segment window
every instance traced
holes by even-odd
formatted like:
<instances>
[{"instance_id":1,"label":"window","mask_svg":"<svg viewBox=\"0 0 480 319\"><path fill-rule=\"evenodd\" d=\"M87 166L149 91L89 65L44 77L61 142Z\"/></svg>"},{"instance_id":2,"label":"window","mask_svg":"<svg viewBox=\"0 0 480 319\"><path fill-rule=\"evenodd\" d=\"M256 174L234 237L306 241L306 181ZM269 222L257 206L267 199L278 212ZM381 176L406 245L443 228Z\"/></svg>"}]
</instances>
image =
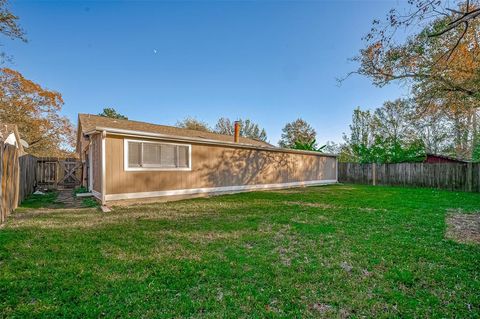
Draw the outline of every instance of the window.
<instances>
[{"instance_id":1,"label":"window","mask_svg":"<svg viewBox=\"0 0 480 319\"><path fill-rule=\"evenodd\" d=\"M130 140L125 140L125 170L190 170L190 145L153 142Z\"/></svg>"}]
</instances>

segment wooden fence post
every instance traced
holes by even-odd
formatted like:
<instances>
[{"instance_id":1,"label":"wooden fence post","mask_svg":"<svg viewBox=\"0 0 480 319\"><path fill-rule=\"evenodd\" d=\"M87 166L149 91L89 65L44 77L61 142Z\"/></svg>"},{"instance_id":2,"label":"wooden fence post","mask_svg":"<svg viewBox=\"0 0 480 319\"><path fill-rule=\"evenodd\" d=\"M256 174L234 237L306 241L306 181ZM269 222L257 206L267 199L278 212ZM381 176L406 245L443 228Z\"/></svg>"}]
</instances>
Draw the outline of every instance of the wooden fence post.
<instances>
[{"instance_id":1,"label":"wooden fence post","mask_svg":"<svg viewBox=\"0 0 480 319\"><path fill-rule=\"evenodd\" d=\"M473 179L473 166L471 162L468 162L467 164L466 177L466 189L468 192L472 192L473 188L472 177Z\"/></svg>"},{"instance_id":2,"label":"wooden fence post","mask_svg":"<svg viewBox=\"0 0 480 319\"><path fill-rule=\"evenodd\" d=\"M376 163L372 163L372 183L374 187L376 184Z\"/></svg>"}]
</instances>

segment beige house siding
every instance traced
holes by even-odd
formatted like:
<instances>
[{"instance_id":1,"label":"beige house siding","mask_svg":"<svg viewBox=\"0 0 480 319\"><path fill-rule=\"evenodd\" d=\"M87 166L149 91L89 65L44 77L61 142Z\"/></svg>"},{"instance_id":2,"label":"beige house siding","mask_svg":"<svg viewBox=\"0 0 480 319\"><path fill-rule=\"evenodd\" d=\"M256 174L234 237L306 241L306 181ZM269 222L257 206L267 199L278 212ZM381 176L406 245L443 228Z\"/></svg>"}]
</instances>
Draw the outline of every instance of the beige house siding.
<instances>
[{"instance_id":1,"label":"beige house siding","mask_svg":"<svg viewBox=\"0 0 480 319\"><path fill-rule=\"evenodd\" d=\"M91 142L90 146L92 151L92 167L93 183L92 187L95 192L102 193L102 151L101 134L95 134L91 136Z\"/></svg>"},{"instance_id":2,"label":"beige house siding","mask_svg":"<svg viewBox=\"0 0 480 319\"><path fill-rule=\"evenodd\" d=\"M335 157L312 154L302 154L254 149L256 148L239 148L226 146L189 143L192 147L191 162L191 171L124 171L124 136L108 135L105 143L106 169L106 195L132 193L220 187L300 182L317 181L329 181L336 180L337 165ZM94 185L94 190L101 191L101 185ZM101 169L101 160L93 166ZM95 134L99 139L97 145L101 145L100 134ZM95 174L94 181L98 180Z\"/></svg>"}]
</instances>

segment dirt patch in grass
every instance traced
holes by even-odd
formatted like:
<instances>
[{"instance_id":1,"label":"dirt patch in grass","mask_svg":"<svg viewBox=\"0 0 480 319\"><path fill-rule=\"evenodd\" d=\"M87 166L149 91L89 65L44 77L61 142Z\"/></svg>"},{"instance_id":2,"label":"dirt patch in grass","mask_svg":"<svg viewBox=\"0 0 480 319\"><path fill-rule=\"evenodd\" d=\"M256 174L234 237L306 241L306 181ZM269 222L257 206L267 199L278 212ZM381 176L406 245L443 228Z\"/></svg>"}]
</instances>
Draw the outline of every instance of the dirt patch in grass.
<instances>
[{"instance_id":1,"label":"dirt patch in grass","mask_svg":"<svg viewBox=\"0 0 480 319\"><path fill-rule=\"evenodd\" d=\"M480 214L474 214L450 213L447 217L446 221L447 225L446 237L455 241L463 243L473 243L480 244Z\"/></svg>"}]
</instances>

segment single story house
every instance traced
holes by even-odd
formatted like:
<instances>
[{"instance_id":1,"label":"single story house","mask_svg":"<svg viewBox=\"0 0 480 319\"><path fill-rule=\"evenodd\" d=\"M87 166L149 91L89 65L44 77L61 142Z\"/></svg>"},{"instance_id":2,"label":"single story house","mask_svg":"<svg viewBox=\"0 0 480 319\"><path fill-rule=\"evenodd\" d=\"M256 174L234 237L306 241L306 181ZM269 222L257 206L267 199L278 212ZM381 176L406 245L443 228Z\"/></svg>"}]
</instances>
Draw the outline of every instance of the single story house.
<instances>
[{"instance_id":1,"label":"single story house","mask_svg":"<svg viewBox=\"0 0 480 319\"><path fill-rule=\"evenodd\" d=\"M468 161L448 156L442 155L437 154L427 153L425 158L424 163L468 163Z\"/></svg>"},{"instance_id":2,"label":"single story house","mask_svg":"<svg viewBox=\"0 0 480 319\"><path fill-rule=\"evenodd\" d=\"M166 196L191 196L201 194L229 193L252 190L284 188L297 186L331 184L337 182L337 157L333 155L316 152L277 148L265 142L246 138L192 130L128 120L116 119L86 114L79 114L78 121L77 151L84 164L84 185L104 204L110 201Z\"/></svg>"}]
</instances>

